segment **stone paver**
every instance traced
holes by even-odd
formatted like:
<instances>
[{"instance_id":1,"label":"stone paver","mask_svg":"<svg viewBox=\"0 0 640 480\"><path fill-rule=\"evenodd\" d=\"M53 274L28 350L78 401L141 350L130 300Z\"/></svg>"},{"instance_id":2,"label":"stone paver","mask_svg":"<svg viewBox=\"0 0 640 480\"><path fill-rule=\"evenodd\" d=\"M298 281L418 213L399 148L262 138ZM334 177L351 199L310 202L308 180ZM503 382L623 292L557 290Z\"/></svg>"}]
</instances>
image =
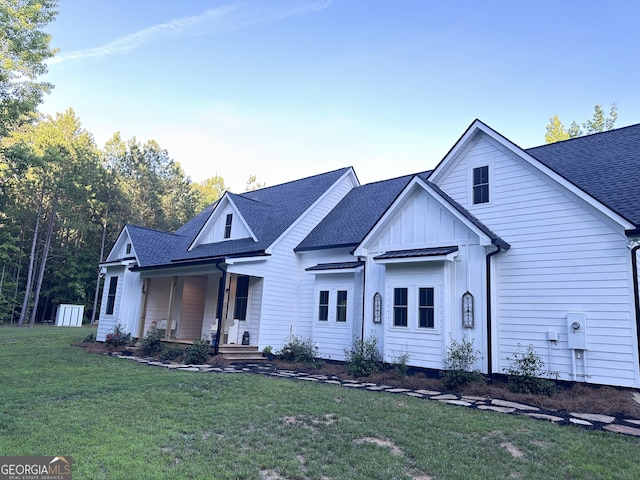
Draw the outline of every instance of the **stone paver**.
<instances>
[{"instance_id":1,"label":"stone paver","mask_svg":"<svg viewBox=\"0 0 640 480\"><path fill-rule=\"evenodd\" d=\"M408 390L410 389L398 388L393 388L385 390L390 393L402 393L410 391Z\"/></svg>"},{"instance_id":2,"label":"stone paver","mask_svg":"<svg viewBox=\"0 0 640 480\"><path fill-rule=\"evenodd\" d=\"M464 406L468 407L472 405L474 403L461 400L440 400L441 402L453 405Z\"/></svg>"},{"instance_id":3,"label":"stone paver","mask_svg":"<svg viewBox=\"0 0 640 480\"><path fill-rule=\"evenodd\" d=\"M586 420L593 422L607 423L611 423L615 421L615 417L607 415L598 414L582 413L575 413L573 412L569 414L574 417Z\"/></svg>"},{"instance_id":4,"label":"stone paver","mask_svg":"<svg viewBox=\"0 0 640 480\"><path fill-rule=\"evenodd\" d=\"M636 437L640 437L640 429L638 428L628 426L624 425L614 424L604 425L603 429L613 432L636 436Z\"/></svg>"},{"instance_id":5,"label":"stone paver","mask_svg":"<svg viewBox=\"0 0 640 480\"><path fill-rule=\"evenodd\" d=\"M434 390L426 390L420 389L415 391L418 393L422 393L421 394L429 396L434 395L440 395L442 392Z\"/></svg>"},{"instance_id":6,"label":"stone paver","mask_svg":"<svg viewBox=\"0 0 640 480\"><path fill-rule=\"evenodd\" d=\"M477 407L477 408L481 410L489 410L498 412L503 413L512 413L516 411L516 409L514 408L504 407L489 405L481 405Z\"/></svg>"},{"instance_id":7,"label":"stone paver","mask_svg":"<svg viewBox=\"0 0 640 480\"><path fill-rule=\"evenodd\" d=\"M455 395L451 394L442 394L438 395L429 397L433 400L455 400L459 398Z\"/></svg>"},{"instance_id":8,"label":"stone paver","mask_svg":"<svg viewBox=\"0 0 640 480\"><path fill-rule=\"evenodd\" d=\"M587 426L592 426L594 425L590 422L589 421L575 418L570 418L569 421L573 424Z\"/></svg>"},{"instance_id":9,"label":"stone paver","mask_svg":"<svg viewBox=\"0 0 640 480\"><path fill-rule=\"evenodd\" d=\"M630 423L636 425L640 425L640 420L634 419L625 419L624 421L628 423Z\"/></svg>"},{"instance_id":10,"label":"stone paver","mask_svg":"<svg viewBox=\"0 0 640 480\"><path fill-rule=\"evenodd\" d=\"M550 421L553 422L560 422L565 420L563 419L565 418L552 415L545 414L531 413L523 413L523 415L533 418Z\"/></svg>"},{"instance_id":11,"label":"stone paver","mask_svg":"<svg viewBox=\"0 0 640 480\"><path fill-rule=\"evenodd\" d=\"M512 408L514 408L517 410L526 410L539 411L540 409L536 407L515 402L502 400L498 399L492 399L491 402L494 405Z\"/></svg>"}]
</instances>

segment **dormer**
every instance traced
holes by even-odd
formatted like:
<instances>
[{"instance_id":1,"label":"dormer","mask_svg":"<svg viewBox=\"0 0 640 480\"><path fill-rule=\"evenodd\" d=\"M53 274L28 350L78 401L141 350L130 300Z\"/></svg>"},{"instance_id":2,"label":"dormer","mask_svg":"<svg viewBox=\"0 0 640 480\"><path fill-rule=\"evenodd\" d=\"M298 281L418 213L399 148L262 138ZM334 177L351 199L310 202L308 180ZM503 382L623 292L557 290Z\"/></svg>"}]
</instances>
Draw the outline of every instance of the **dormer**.
<instances>
[{"instance_id":1,"label":"dormer","mask_svg":"<svg viewBox=\"0 0 640 480\"><path fill-rule=\"evenodd\" d=\"M227 241L248 238L258 241L233 199L233 195L227 192L219 202L215 208L190 247L189 251L199 245L223 242Z\"/></svg>"},{"instance_id":2,"label":"dormer","mask_svg":"<svg viewBox=\"0 0 640 480\"><path fill-rule=\"evenodd\" d=\"M125 227L120 234L106 260L107 262L111 262L121 260L125 260L136 259L136 255L134 247L126 227Z\"/></svg>"}]
</instances>

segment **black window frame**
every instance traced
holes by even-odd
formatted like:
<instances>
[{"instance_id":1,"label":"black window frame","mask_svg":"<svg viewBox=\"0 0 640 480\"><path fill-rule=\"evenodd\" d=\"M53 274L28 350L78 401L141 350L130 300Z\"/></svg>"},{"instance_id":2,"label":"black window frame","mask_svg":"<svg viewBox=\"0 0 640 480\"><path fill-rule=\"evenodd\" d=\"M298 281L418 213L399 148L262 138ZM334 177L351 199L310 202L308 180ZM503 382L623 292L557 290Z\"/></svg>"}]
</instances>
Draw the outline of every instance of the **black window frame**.
<instances>
[{"instance_id":1,"label":"black window frame","mask_svg":"<svg viewBox=\"0 0 640 480\"><path fill-rule=\"evenodd\" d=\"M224 239L228 239L231 238L231 232L233 219L233 215L234 214L230 213L226 215L225 225L224 234Z\"/></svg>"},{"instance_id":2,"label":"black window frame","mask_svg":"<svg viewBox=\"0 0 640 480\"><path fill-rule=\"evenodd\" d=\"M489 203L490 199L489 188L489 166L473 167L473 204L475 205Z\"/></svg>"},{"instance_id":3,"label":"black window frame","mask_svg":"<svg viewBox=\"0 0 640 480\"><path fill-rule=\"evenodd\" d=\"M406 287L395 287L393 293L393 327L408 327L408 295L409 289Z\"/></svg>"},{"instance_id":4,"label":"black window frame","mask_svg":"<svg viewBox=\"0 0 640 480\"><path fill-rule=\"evenodd\" d=\"M329 318L329 302L330 294L329 290L320 290L318 300L318 321L328 322Z\"/></svg>"},{"instance_id":5,"label":"black window frame","mask_svg":"<svg viewBox=\"0 0 640 480\"><path fill-rule=\"evenodd\" d=\"M236 289L234 307L234 319L237 319L241 321L246 321L248 305L249 287L249 276L238 276L236 279Z\"/></svg>"},{"instance_id":6,"label":"black window frame","mask_svg":"<svg viewBox=\"0 0 640 480\"><path fill-rule=\"evenodd\" d=\"M118 280L119 276L111 276L110 280L107 297L105 312L106 315L113 315L115 307L115 303L117 290Z\"/></svg>"},{"instance_id":7,"label":"black window frame","mask_svg":"<svg viewBox=\"0 0 640 480\"><path fill-rule=\"evenodd\" d=\"M435 329L435 289L432 287L419 287L418 294L418 328L427 329Z\"/></svg>"},{"instance_id":8,"label":"black window frame","mask_svg":"<svg viewBox=\"0 0 640 480\"><path fill-rule=\"evenodd\" d=\"M348 290L337 290L336 295L336 316L335 321L338 323L346 323L347 321L348 294Z\"/></svg>"}]
</instances>

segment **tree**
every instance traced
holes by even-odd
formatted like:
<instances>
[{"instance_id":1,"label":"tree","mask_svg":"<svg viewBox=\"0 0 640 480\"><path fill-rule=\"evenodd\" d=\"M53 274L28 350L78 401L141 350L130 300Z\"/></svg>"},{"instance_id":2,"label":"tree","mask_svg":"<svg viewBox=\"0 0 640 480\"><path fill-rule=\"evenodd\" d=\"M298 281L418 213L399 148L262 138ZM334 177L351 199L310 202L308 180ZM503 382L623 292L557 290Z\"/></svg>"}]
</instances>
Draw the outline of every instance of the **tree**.
<instances>
[{"instance_id":1,"label":"tree","mask_svg":"<svg viewBox=\"0 0 640 480\"><path fill-rule=\"evenodd\" d=\"M599 103L595 105L592 119L581 124L582 128L586 129L586 134L598 133L613 129L617 118L617 107L616 103L612 103L610 109L609 117L606 117L603 108ZM549 119L550 121L546 127L545 142L547 144L578 137L585 134L578 123L573 121L567 130L557 115Z\"/></svg>"},{"instance_id":2,"label":"tree","mask_svg":"<svg viewBox=\"0 0 640 480\"><path fill-rule=\"evenodd\" d=\"M200 197L200 209L204 208L218 200L229 189L225 185L223 177L222 177L217 174L193 185L194 189L197 191Z\"/></svg>"},{"instance_id":3,"label":"tree","mask_svg":"<svg viewBox=\"0 0 640 480\"><path fill-rule=\"evenodd\" d=\"M246 184L245 192L247 192L260 189L266 187L266 183L257 181L257 179L256 175L252 174L251 174Z\"/></svg>"},{"instance_id":4,"label":"tree","mask_svg":"<svg viewBox=\"0 0 640 480\"><path fill-rule=\"evenodd\" d=\"M46 60L54 55L57 50L50 48L51 36L41 30L56 17L57 1L47 0L0 0L0 138L5 136L33 113L45 94L53 87L50 83L36 81L38 77L47 72Z\"/></svg>"}]
</instances>

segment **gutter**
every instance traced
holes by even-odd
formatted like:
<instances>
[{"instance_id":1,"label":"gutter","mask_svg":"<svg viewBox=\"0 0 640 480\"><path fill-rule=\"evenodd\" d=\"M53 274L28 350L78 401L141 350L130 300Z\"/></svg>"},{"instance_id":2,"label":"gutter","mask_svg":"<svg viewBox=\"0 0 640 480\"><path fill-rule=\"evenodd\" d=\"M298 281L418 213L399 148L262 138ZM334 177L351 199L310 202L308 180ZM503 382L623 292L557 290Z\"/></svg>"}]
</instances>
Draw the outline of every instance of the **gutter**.
<instances>
[{"instance_id":1,"label":"gutter","mask_svg":"<svg viewBox=\"0 0 640 480\"><path fill-rule=\"evenodd\" d=\"M224 302L224 297L226 281L227 270L222 268L219 263L214 264L218 270L222 272L221 278L219 284L217 303L216 314L218 318L218 322L216 334L216 342L214 348L214 355L218 355L219 351L220 340L223 322L222 313Z\"/></svg>"}]
</instances>

